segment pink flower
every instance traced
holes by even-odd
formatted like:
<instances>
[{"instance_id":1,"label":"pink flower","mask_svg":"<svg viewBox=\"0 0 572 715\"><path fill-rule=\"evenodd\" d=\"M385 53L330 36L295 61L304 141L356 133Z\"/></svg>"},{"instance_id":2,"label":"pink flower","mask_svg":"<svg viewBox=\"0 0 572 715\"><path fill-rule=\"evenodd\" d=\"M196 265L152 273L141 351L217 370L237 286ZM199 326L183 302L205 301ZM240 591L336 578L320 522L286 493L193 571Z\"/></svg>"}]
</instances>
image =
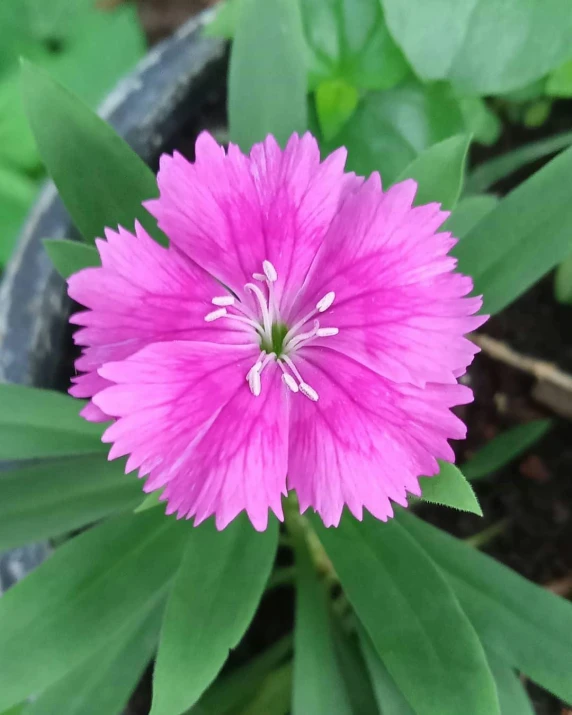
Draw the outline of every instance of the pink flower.
<instances>
[{"instance_id":1,"label":"pink flower","mask_svg":"<svg viewBox=\"0 0 572 715\"><path fill-rule=\"evenodd\" d=\"M469 388L456 384L478 350L464 335L483 323L480 298L466 298L473 288L470 278L453 272L457 261L447 255L455 241L448 232L436 232L448 215L436 204L411 208L417 185L410 179L383 192L377 173L366 180L344 173L345 151L340 149L321 163L315 138L293 136L283 152L271 136L246 156L231 144L227 153L205 132L197 140L194 165L178 154L163 157L158 178L161 197L146 204L172 243L167 250L157 244L137 225L135 236L122 229L97 242L103 267L84 269L69 279L70 296L88 308L71 319L81 327L75 340L85 348L76 365L82 373L70 393L91 399L83 414L89 420L115 420L103 437L112 444L109 459L129 455L126 471L138 469L146 492L162 489L168 512L200 522L214 514L220 529L245 509L257 530L266 528L269 508L282 519L281 496L294 488L303 511L312 506L327 525L337 525L345 504L359 520L364 507L382 521L392 516L392 501L405 506L407 492L419 495L418 477L438 472L437 459L455 459L447 440L464 438L465 426L449 409L473 399Z\"/></svg>"}]
</instances>

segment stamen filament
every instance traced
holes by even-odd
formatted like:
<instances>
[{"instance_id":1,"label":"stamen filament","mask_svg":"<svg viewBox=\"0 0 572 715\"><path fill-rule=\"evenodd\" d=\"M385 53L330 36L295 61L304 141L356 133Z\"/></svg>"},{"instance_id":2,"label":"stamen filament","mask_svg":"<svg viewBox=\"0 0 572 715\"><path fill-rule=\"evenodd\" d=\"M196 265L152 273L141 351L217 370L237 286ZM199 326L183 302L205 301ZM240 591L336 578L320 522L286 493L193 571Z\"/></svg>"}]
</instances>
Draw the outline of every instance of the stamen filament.
<instances>
[{"instance_id":1,"label":"stamen filament","mask_svg":"<svg viewBox=\"0 0 572 715\"><path fill-rule=\"evenodd\" d=\"M263 318L264 328L267 337L271 340L272 321L266 300L262 292L259 287L252 283L247 283L244 287L254 293L258 300L261 310Z\"/></svg>"},{"instance_id":2,"label":"stamen filament","mask_svg":"<svg viewBox=\"0 0 572 715\"><path fill-rule=\"evenodd\" d=\"M255 321L249 318L242 316L238 315L230 314L225 311L225 314L218 317L223 317L229 320L232 320L248 325L253 328L262 336L264 335L263 328ZM206 320L208 316L206 316L205 319Z\"/></svg>"},{"instance_id":3,"label":"stamen filament","mask_svg":"<svg viewBox=\"0 0 572 715\"><path fill-rule=\"evenodd\" d=\"M295 335L299 328L300 328L318 312L321 313L326 311L333 303L335 299L335 291L330 291L317 303L315 309L313 310L295 324L287 333L284 339L285 344L291 337Z\"/></svg>"}]
</instances>

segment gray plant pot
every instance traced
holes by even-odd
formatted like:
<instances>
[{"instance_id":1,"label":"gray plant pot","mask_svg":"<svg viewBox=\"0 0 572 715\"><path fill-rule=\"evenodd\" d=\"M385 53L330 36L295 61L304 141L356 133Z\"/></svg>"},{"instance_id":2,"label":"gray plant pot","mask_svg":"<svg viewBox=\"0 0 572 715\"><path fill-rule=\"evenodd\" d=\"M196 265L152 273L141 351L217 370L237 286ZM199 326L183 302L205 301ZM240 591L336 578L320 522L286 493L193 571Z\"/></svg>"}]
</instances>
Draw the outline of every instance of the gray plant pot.
<instances>
[{"instance_id":1,"label":"gray plant pot","mask_svg":"<svg viewBox=\"0 0 572 715\"><path fill-rule=\"evenodd\" d=\"M175 34L151 50L132 72L123 79L102 105L100 113L154 169L161 153L172 148L180 138L213 123L211 108L224 107L227 58L225 42L202 37L202 29L213 11L207 11L192 19ZM23 229L15 253L7 267L0 289L0 381L50 388L66 389L69 379L69 338L68 319L70 308L64 282L53 268L41 244L43 237L74 237L77 233L52 183L48 183L40 194ZM0 555L0 594L38 565L49 554L49 544L43 543L21 547Z\"/></svg>"}]
</instances>

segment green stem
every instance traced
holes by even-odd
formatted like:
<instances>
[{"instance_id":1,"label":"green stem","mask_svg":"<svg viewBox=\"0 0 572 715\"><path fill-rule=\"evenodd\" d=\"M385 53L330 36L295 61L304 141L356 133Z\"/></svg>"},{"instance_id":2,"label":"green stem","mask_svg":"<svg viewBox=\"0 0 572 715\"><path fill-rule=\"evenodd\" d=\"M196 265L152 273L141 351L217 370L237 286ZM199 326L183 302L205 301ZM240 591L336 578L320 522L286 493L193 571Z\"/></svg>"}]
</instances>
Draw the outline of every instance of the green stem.
<instances>
[{"instance_id":1,"label":"green stem","mask_svg":"<svg viewBox=\"0 0 572 715\"><path fill-rule=\"evenodd\" d=\"M478 533L464 540L467 544L477 548L481 548L486 545L495 538L506 530L510 523L510 519L506 518L495 523Z\"/></svg>"}]
</instances>

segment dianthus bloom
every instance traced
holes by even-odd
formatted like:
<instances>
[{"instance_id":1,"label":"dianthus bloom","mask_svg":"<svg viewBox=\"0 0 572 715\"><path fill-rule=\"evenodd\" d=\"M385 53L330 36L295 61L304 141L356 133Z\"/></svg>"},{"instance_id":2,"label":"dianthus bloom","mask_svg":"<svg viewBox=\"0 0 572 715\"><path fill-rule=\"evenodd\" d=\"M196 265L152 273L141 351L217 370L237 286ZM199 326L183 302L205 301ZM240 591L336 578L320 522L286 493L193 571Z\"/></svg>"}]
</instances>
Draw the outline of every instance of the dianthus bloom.
<instances>
[{"instance_id":1,"label":"dianthus bloom","mask_svg":"<svg viewBox=\"0 0 572 715\"><path fill-rule=\"evenodd\" d=\"M457 261L447 254L456 241L448 232L436 232L447 216L436 203L412 208L417 184L410 179L383 191L377 173L366 180L344 172L345 150L338 150L321 163L317 143L311 135L293 136L283 151L271 136L246 156L231 144L227 153L205 132L197 139L194 165L178 154L162 157L158 179L160 198L145 204L171 242L167 249L160 246L138 225L134 235L121 228L96 242L103 266L80 271L69 280L70 296L88 308L71 319L82 327L74 337L85 349L75 365L80 374L70 392L92 399L82 413L89 420L115 420L103 437L111 446L110 459L129 455L126 471L138 469L146 492L162 489L168 512L200 522L214 514L221 529L244 509L257 530L266 528L269 508L282 519L281 496L295 489L302 511L313 506L327 526L338 524L344 505L359 519L364 507L380 520L392 516L391 500L405 506L407 492L419 495L418 476L438 473L437 459L455 459L447 440L465 437L465 427L449 408L472 400L471 390L457 383L478 349L463 335L481 325L480 298L468 298L473 282L454 271Z\"/></svg>"}]
</instances>

